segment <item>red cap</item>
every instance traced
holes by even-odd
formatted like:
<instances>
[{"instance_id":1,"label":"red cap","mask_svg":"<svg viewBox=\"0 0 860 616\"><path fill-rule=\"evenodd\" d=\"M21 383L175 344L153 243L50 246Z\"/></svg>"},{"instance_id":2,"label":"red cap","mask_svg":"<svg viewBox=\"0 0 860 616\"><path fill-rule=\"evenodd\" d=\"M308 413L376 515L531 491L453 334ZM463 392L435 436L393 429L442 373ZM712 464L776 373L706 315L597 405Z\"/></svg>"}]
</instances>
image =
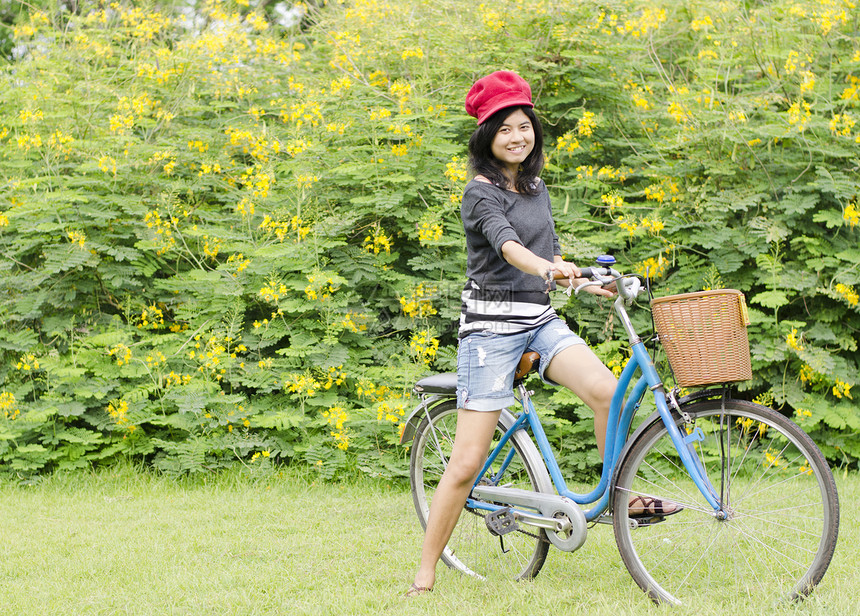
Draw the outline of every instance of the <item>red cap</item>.
<instances>
[{"instance_id":1,"label":"red cap","mask_svg":"<svg viewBox=\"0 0 860 616\"><path fill-rule=\"evenodd\" d=\"M466 96L465 107L468 114L477 118L479 125L495 113L501 109L514 106L522 106L533 107L530 85L522 78L512 71L497 71L480 79L474 83Z\"/></svg>"}]
</instances>

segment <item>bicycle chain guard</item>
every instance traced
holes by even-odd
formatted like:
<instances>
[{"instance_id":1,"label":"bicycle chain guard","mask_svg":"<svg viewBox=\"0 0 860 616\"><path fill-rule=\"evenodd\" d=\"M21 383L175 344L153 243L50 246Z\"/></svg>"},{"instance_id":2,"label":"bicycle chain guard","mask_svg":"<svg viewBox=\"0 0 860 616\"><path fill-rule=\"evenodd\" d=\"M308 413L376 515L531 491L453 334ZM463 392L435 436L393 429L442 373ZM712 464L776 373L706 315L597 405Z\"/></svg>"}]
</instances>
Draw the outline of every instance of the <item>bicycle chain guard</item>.
<instances>
[{"instance_id":1,"label":"bicycle chain guard","mask_svg":"<svg viewBox=\"0 0 860 616\"><path fill-rule=\"evenodd\" d=\"M561 550L571 552L582 546L586 539L587 527L585 516L579 506L570 499L555 494L535 492L521 489L478 484L474 487L472 494L473 498L495 503L508 503L507 507L523 507L540 513L518 510L514 515L520 516L520 524L531 527L543 528L549 541Z\"/></svg>"},{"instance_id":2,"label":"bicycle chain guard","mask_svg":"<svg viewBox=\"0 0 860 616\"><path fill-rule=\"evenodd\" d=\"M510 507L505 507L487 514L484 519L488 529L493 535L500 536L515 531L519 529L519 525Z\"/></svg>"}]
</instances>

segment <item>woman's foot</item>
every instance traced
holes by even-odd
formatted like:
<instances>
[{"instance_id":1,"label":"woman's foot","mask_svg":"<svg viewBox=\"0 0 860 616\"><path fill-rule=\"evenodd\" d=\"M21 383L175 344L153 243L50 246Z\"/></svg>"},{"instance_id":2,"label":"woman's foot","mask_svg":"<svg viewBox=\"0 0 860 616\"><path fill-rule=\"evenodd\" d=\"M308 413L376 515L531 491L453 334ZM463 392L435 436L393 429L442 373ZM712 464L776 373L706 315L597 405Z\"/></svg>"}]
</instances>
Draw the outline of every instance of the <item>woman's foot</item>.
<instances>
[{"instance_id":1,"label":"woman's foot","mask_svg":"<svg viewBox=\"0 0 860 616\"><path fill-rule=\"evenodd\" d=\"M628 516L635 519L640 518L644 518L663 517L677 513L684 509L683 507L670 501L665 501L658 498L636 495L629 502Z\"/></svg>"},{"instance_id":2,"label":"woman's foot","mask_svg":"<svg viewBox=\"0 0 860 616\"><path fill-rule=\"evenodd\" d=\"M414 582L405 594L405 598L412 598L420 596L433 591L433 587L420 586L415 583Z\"/></svg>"}]
</instances>

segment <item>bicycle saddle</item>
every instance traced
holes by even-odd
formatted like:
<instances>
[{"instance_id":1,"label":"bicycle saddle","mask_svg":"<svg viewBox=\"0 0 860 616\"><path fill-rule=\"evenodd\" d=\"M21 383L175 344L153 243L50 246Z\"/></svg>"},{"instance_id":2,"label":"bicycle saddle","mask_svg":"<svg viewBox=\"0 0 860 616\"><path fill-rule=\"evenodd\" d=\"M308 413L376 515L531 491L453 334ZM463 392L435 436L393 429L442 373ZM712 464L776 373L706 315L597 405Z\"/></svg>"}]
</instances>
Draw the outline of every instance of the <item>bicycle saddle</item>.
<instances>
[{"instance_id":1,"label":"bicycle saddle","mask_svg":"<svg viewBox=\"0 0 860 616\"><path fill-rule=\"evenodd\" d=\"M457 377L456 373L439 373L420 379L415 385L413 390L419 393L442 394L456 395Z\"/></svg>"},{"instance_id":2,"label":"bicycle saddle","mask_svg":"<svg viewBox=\"0 0 860 616\"><path fill-rule=\"evenodd\" d=\"M532 372L537 370L540 358L540 354L533 351L523 354L521 358L514 376L515 380L515 383L523 379Z\"/></svg>"},{"instance_id":3,"label":"bicycle saddle","mask_svg":"<svg viewBox=\"0 0 860 616\"><path fill-rule=\"evenodd\" d=\"M441 373L428 376L421 379L415 384L414 389L417 393L439 394L456 395L457 377L456 373ZM522 356L520 360L514 376L515 383L519 382L532 372L537 370L540 358L540 355L536 352L527 352Z\"/></svg>"}]
</instances>

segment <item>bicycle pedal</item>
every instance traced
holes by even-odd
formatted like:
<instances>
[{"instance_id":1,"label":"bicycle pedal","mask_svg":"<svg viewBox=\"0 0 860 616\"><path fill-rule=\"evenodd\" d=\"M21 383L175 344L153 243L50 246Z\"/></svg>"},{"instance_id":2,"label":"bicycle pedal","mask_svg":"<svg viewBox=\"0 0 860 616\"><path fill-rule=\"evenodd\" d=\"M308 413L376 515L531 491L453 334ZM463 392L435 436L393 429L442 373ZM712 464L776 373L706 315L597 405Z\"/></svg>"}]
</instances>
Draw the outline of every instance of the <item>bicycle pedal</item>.
<instances>
[{"instance_id":1,"label":"bicycle pedal","mask_svg":"<svg viewBox=\"0 0 860 616\"><path fill-rule=\"evenodd\" d=\"M493 535L501 536L519 529L519 525L510 507L506 507L492 512L485 516L485 522L488 529Z\"/></svg>"},{"instance_id":2,"label":"bicycle pedal","mask_svg":"<svg viewBox=\"0 0 860 616\"><path fill-rule=\"evenodd\" d=\"M658 524L666 520L666 516L655 515L653 516L647 517L631 518L630 520L635 523L635 527L639 528L651 526Z\"/></svg>"}]
</instances>

